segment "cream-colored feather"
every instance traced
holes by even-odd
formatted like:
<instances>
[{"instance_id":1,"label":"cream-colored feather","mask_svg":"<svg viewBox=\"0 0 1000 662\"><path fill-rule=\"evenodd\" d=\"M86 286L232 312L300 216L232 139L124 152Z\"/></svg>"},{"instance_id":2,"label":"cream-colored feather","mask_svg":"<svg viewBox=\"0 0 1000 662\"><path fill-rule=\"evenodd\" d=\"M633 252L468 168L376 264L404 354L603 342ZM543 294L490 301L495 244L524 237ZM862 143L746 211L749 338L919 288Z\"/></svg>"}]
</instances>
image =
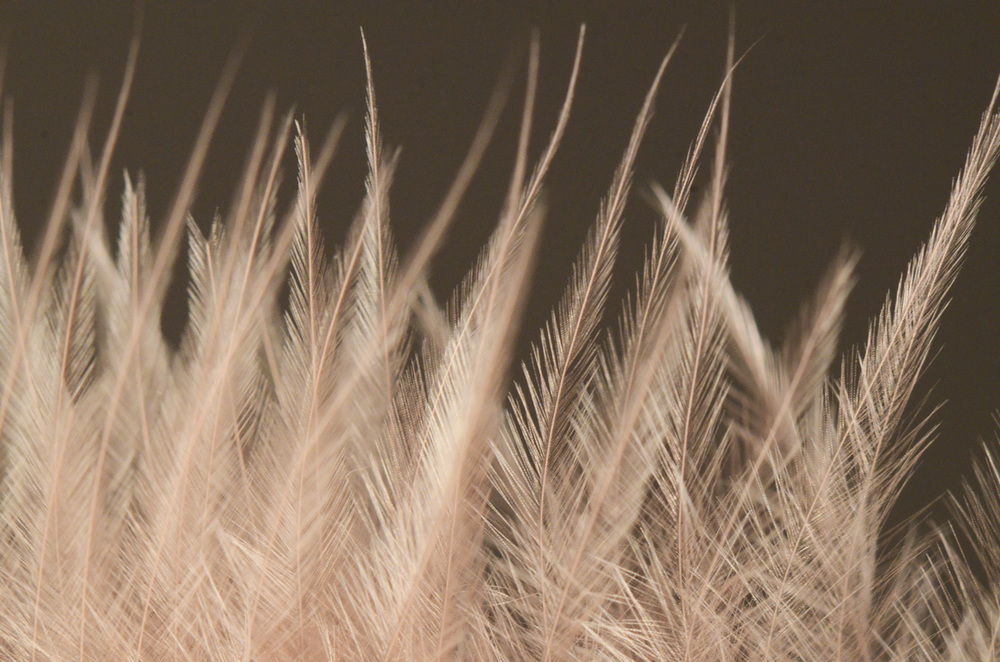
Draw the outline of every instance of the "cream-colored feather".
<instances>
[{"instance_id":1,"label":"cream-colored feather","mask_svg":"<svg viewBox=\"0 0 1000 662\"><path fill-rule=\"evenodd\" d=\"M842 251L780 346L769 343L727 275L729 211L724 196L734 55L731 35L724 78L671 191L654 185L651 198L662 219L615 332L605 329L615 260L640 145L675 42L652 77L621 160L559 302L526 359L515 353L546 205L545 181L566 132L582 57L582 29L562 107L533 167L530 154L540 55L537 36L532 40L514 165L495 229L469 274L443 308L428 285L428 271L497 125L511 80L502 77L452 184L414 246L398 253L391 231L390 192L399 152L383 145L377 111L374 69L365 44L367 172L359 208L342 246L329 252L321 239L317 193L348 123L338 118L314 154L303 123L276 116L274 98L267 98L231 205L206 228L190 215L191 198L236 65L228 63L166 219L147 218L144 180L126 175L117 240L106 237L103 219L110 164L137 57L133 43L110 132L94 164L85 146L94 97L87 93L38 252L24 257L12 202L10 113L5 114L0 186L0 660L50 662L541 660L545 661L986 660L998 657L1000 508L995 452L981 466L952 526L943 522L887 529L887 515L930 436L926 415L910 404L979 208L984 183L1000 151L1000 115L989 106L941 218L874 323L863 347L838 359L840 322L853 280L854 252ZM189 320L177 348L161 332L165 292L186 231ZM278 209L278 180L289 141L297 157L297 193L288 209ZM710 168L700 169L714 126L718 131ZM704 197L692 193L700 177L707 178Z\"/></svg>"}]
</instances>

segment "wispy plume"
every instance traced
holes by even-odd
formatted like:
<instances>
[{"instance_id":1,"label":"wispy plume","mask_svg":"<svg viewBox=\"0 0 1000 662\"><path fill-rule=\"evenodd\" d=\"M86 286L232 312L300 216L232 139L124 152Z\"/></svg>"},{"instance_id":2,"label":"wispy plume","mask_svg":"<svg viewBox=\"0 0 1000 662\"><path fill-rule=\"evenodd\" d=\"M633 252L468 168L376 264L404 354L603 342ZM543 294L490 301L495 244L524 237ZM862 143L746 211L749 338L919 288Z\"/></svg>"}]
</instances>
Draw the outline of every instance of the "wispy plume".
<instances>
[{"instance_id":1,"label":"wispy plume","mask_svg":"<svg viewBox=\"0 0 1000 662\"><path fill-rule=\"evenodd\" d=\"M503 661L992 660L1000 656L1000 481L995 448L987 449L950 522L909 522L889 530L887 516L931 436L926 413L911 404L982 202L982 189L1000 151L996 92L982 119L941 216L873 323L865 343L841 356L839 334L858 256L841 250L780 346L767 341L728 275L727 141L736 56L732 31L721 83L673 186L646 190L661 219L628 298L612 301L612 276L641 145L679 40L668 48L637 108L633 130L559 301L525 358L515 354L547 204L545 182L571 118L586 36L582 28L560 111L534 164L532 142L540 53L538 36L530 42L516 156L494 232L446 306L437 305L426 275L502 115L512 77L502 77L450 188L413 247L401 251L392 237L390 193L399 151L383 143L377 104L377 68L362 35L367 104L363 122L368 168L358 209L341 247L323 245L317 193L349 122L338 117L315 150L304 125L266 99L231 206L204 227L190 216L191 200L236 67L227 63L167 218L150 221L144 178L125 174L117 237L106 237L104 217L112 157L139 56L133 41L109 132L96 159L85 149L95 94L88 87L38 250L26 258L13 208L11 114L5 114L0 175L0 659L15 661ZM166 342L159 326L170 276L182 242L187 241L188 323L178 347ZM290 145L297 163L296 195L286 210L278 204L279 175Z\"/></svg>"}]
</instances>

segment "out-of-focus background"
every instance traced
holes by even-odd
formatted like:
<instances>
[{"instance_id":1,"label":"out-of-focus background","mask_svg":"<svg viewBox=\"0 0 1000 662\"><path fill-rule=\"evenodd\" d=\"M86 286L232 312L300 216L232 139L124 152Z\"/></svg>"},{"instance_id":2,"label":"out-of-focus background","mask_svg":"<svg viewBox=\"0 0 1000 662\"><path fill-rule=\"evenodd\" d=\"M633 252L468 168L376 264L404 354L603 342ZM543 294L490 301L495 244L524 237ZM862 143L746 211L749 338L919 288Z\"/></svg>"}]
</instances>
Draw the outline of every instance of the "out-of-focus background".
<instances>
[{"instance_id":1,"label":"out-of-focus background","mask_svg":"<svg viewBox=\"0 0 1000 662\"><path fill-rule=\"evenodd\" d=\"M294 107L317 139L341 110L349 113L349 129L319 201L319 213L330 242L340 239L363 194L363 65L359 27L364 27L372 53L384 138L404 149L391 199L393 226L402 251L432 212L461 160L505 60L523 63L532 26L540 30L542 59L534 154L549 134L567 81L578 25L587 22L587 39L574 113L548 182L549 213L525 336L544 321L594 216L658 61L683 30L683 39L658 96L657 111L638 160L636 194L627 211L616 294L628 291L656 220L639 193L655 180L670 186L722 76L731 3L658 1L492 2L475 1L243 2L176 0L145 3L141 57L114 164L115 174L107 215L114 218L123 169L145 172L154 224L166 211L221 67L242 30L253 24L253 36L212 147L193 210L202 223L229 200L266 92L275 90L281 108ZM760 0L735 3L738 54L746 53L735 77L729 191L733 277L769 336L777 341L844 240L863 249L858 283L846 320L844 347L855 346L941 209L1000 71L1000 2L857 2ZM133 4L108 0L100 2L0 2L0 28L8 46L4 92L15 104L15 205L29 244L47 213L87 74L99 75L101 95L92 140L96 150L108 124L133 24ZM974 240L939 335L939 352L925 382L932 403L948 401L937 415L939 434L907 491L898 513L912 512L957 484L979 439L996 436L991 414L1000 406L1000 172L990 185ZM521 87L516 87L502 124L434 270L433 284L443 298L458 281L493 228L512 164ZM164 321L166 331L176 337L184 323L183 287L177 287ZM290 158L285 194L293 180Z\"/></svg>"}]
</instances>

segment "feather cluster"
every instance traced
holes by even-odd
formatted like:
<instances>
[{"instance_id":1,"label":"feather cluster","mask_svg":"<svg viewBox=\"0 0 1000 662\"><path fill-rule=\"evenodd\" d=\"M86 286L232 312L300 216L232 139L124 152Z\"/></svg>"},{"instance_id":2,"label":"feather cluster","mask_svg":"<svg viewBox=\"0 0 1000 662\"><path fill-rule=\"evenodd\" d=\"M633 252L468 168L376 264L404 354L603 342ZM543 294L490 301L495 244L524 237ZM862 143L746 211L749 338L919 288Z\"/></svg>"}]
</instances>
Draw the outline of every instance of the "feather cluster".
<instances>
[{"instance_id":1,"label":"feather cluster","mask_svg":"<svg viewBox=\"0 0 1000 662\"><path fill-rule=\"evenodd\" d=\"M522 364L514 353L543 211L542 186L567 124L580 61L582 34L563 107L536 164L528 159L539 55L532 45L516 163L493 236L448 305L438 306L426 282L429 266L496 125L504 89L497 93L441 206L412 247L398 255L389 228L388 194L397 155L381 145L370 63L366 122L368 172L363 203L342 247L330 252L321 244L315 195L345 125L338 120L315 153L299 128L267 101L232 206L204 232L187 214L206 149L233 74L230 66L212 102L173 206L151 234L142 181L126 178L117 239L108 239L102 214L110 161L137 56L133 46L109 137L93 163L85 146L92 96L87 98L36 257L25 259L12 207L10 123L6 122L0 172L0 659L13 662L504 661L1000 660L1000 468L987 455L965 497L956 500L956 526L887 528L887 516L931 432L909 403L970 235L985 179L1000 149L1000 117L993 102L986 111L946 206L859 349L838 357L838 332L856 257L842 252L780 347L767 342L728 277L724 189L730 68L672 190L654 188L650 197L662 217L628 300L609 303L610 283L635 159L670 52L655 73L618 167L560 301ZM189 284L188 323L179 347L166 342L160 326L165 294L186 236ZM290 141L298 159L298 192L287 211L276 203L280 165ZM705 196L692 200L693 182L706 179ZM958 542L973 540L976 560Z\"/></svg>"}]
</instances>

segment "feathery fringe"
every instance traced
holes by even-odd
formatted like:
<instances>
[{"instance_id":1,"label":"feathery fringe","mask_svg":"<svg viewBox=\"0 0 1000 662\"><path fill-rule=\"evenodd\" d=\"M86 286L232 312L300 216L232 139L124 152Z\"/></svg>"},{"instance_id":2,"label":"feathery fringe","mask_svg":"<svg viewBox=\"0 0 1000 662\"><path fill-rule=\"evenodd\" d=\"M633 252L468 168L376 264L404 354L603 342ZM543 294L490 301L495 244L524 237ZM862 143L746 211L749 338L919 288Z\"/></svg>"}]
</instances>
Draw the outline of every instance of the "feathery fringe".
<instances>
[{"instance_id":1,"label":"feathery fringe","mask_svg":"<svg viewBox=\"0 0 1000 662\"><path fill-rule=\"evenodd\" d=\"M562 110L535 166L528 159L539 56L537 37L532 40L517 156L496 229L470 273L444 309L430 295L425 274L497 124L510 82L502 78L451 187L411 252L399 257L390 230L388 196L398 153L382 145L368 45L365 198L343 246L329 255L320 238L315 195L346 125L338 118L314 157L302 125L276 115L268 98L231 209L204 233L187 210L235 68L231 61L208 111L173 206L154 240L145 206L145 181L126 176L117 240L106 238L102 213L110 161L134 73L138 44L133 43L110 132L95 164L84 148L94 99L88 91L36 259L25 259L12 204L10 113L4 117L0 195L0 659L44 662L124 660L498 660L1000 660L1000 476L995 451L987 452L956 512L960 526L886 529L887 514L931 435L907 409L971 233L984 184L1000 150L1000 122L994 94L940 219L873 324L864 347L837 360L838 333L857 257L843 250L779 347L765 340L727 274L726 146L734 55L731 38L725 75L671 194L655 186L650 197L663 218L615 334L602 328L635 159L675 42L654 74L623 155L561 299L526 361L517 367L513 350L544 213L543 184L569 120L584 38L582 29ZM159 324L171 266L187 233L190 318L179 348L166 343ZM294 128L298 194L286 214L276 208L280 162ZM706 196L688 207L712 125L719 127Z\"/></svg>"}]
</instances>

